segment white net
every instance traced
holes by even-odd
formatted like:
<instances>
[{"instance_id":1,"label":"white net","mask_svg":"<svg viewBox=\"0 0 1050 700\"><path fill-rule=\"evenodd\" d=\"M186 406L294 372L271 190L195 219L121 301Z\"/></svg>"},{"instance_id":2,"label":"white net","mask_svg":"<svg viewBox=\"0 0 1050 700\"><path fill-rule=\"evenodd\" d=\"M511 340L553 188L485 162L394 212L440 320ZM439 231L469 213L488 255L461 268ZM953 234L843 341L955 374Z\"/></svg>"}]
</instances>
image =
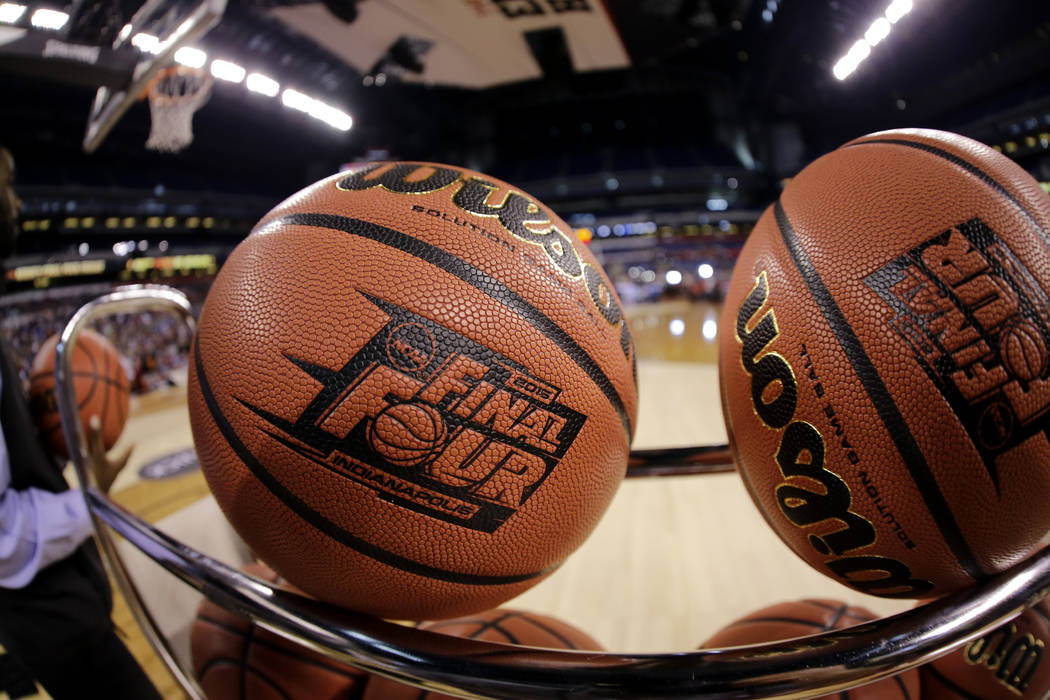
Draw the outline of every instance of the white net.
<instances>
[{"instance_id":1,"label":"white net","mask_svg":"<svg viewBox=\"0 0 1050 700\"><path fill-rule=\"evenodd\" d=\"M211 94L212 78L206 71L181 68L164 73L149 89L149 98L151 117L151 129L145 147L155 151L173 153L181 151L193 142L192 119L195 112L206 103Z\"/></svg>"}]
</instances>

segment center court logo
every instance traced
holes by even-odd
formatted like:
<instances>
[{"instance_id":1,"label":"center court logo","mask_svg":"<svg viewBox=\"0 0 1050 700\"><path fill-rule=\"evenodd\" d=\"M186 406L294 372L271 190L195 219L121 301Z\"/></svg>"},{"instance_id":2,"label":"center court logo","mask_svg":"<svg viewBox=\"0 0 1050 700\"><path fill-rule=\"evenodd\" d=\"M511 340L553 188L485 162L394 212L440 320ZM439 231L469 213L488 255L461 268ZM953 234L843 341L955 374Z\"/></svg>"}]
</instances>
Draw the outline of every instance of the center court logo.
<instances>
[{"instance_id":1,"label":"center court logo","mask_svg":"<svg viewBox=\"0 0 1050 700\"><path fill-rule=\"evenodd\" d=\"M480 531L492 532L516 512L550 475L577 437L587 417L558 401L562 390L528 372L526 368L468 338L394 304L362 294L390 317L388 323L339 369L321 367L293 357L286 357L323 386L299 418L290 421L243 402L268 423L267 434L302 456L374 490L380 498L403 507Z\"/></svg>"}]
</instances>

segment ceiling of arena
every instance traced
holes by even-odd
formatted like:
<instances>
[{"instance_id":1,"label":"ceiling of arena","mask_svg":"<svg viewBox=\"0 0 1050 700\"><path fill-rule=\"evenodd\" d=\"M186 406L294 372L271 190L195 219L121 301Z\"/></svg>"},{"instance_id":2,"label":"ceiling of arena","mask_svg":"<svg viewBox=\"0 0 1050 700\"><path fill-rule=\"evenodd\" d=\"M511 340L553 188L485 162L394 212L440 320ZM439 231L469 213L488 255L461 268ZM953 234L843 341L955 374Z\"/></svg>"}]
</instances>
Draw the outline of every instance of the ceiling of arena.
<instances>
[{"instance_id":1,"label":"ceiling of arena","mask_svg":"<svg viewBox=\"0 0 1050 700\"><path fill-rule=\"evenodd\" d=\"M9 64L1 64L5 106L0 115L0 140L13 145L24 177L36 182L56 177L78 183L117 163L149 185L152 172L181 173L187 183L207 189L285 193L349 161L377 154L460 163L507 177L541 179L547 171L616 170L620 158L660 159L663 152L688 151L693 159L782 177L849 138L881 127L926 126L959 130L990 142L1007 138L1033 118L1048 120L1035 129L1050 129L1050 4L1044 0L914 0L914 9L852 76L840 82L831 68L884 9L887 0L331 0L325 3L272 0L230 0L223 21L198 44L212 56L261 65L284 85L297 85L353 115L354 128L342 133L228 85L217 85L211 100L195 117L195 144L179 156L160 156L142 151L150 120L144 102L129 111L95 156L79 153L84 124L94 90L62 75L26 77ZM120 14L138 3L76 0L78 38L107 37L120 29Z\"/></svg>"}]
</instances>

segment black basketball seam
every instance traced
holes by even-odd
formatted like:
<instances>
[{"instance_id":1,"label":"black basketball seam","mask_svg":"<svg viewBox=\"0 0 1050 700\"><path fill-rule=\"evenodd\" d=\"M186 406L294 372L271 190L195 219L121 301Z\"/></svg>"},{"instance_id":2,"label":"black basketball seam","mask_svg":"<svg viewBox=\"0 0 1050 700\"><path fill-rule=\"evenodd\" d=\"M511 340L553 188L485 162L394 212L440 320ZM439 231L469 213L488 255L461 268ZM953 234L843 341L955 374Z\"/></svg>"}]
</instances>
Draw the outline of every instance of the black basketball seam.
<instances>
[{"instance_id":1,"label":"black basketball seam","mask_svg":"<svg viewBox=\"0 0 1050 700\"><path fill-rule=\"evenodd\" d=\"M200 355L199 335L194 341L194 358L199 387L213 421L234 453L262 484L289 508L311 525L334 540L362 554L394 568L425 577L468 585L503 585L521 582L546 575L557 568L558 564L540 571L524 574L500 576L462 573L431 566L394 553L366 541L329 521L311 508L283 485L259 462L243 443L221 411L207 380Z\"/></svg>"},{"instance_id":2,"label":"black basketball seam","mask_svg":"<svg viewBox=\"0 0 1050 700\"><path fill-rule=\"evenodd\" d=\"M240 679L240 700L247 700L246 693L247 664L251 643L255 633L255 625L249 625L242 650L241 658Z\"/></svg>"},{"instance_id":3,"label":"black basketball seam","mask_svg":"<svg viewBox=\"0 0 1050 700\"><path fill-rule=\"evenodd\" d=\"M929 664L922 667L922 673L927 674L938 681L949 689L953 691L966 700L988 700L981 696L975 695L967 691L942 674L935 666Z\"/></svg>"},{"instance_id":4,"label":"black basketball seam","mask_svg":"<svg viewBox=\"0 0 1050 700\"><path fill-rule=\"evenodd\" d=\"M834 629L842 618L848 611L849 605L844 603L838 609L834 610L831 618L825 624L825 629Z\"/></svg>"},{"instance_id":5,"label":"black basketball seam","mask_svg":"<svg viewBox=\"0 0 1050 700\"><path fill-rule=\"evenodd\" d=\"M108 382L103 382L103 389L101 415L99 415L100 427L100 431L104 430L106 424L106 420L108 412L109 402L110 386ZM103 356L104 365L103 372L103 376L109 376L111 356L108 353Z\"/></svg>"},{"instance_id":6,"label":"black basketball seam","mask_svg":"<svg viewBox=\"0 0 1050 700\"><path fill-rule=\"evenodd\" d=\"M900 675L892 676L892 678L898 686L902 694L903 700L911 700L911 697L906 685Z\"/></svg>"},{"instance_id":7,"label":"black basketball seam","mask_svg":"<svg viewBox=\"0 0 1050 700\"><path fill-rule=\"evenodd\" d=\"M95 378L96 380L114 385L118 389L124 389L126 383L111 378L107 376L103 376L90 372L80 370L76 370L71 373L72 377L89 378ZM30 377L30 383L43 379L53 377L54 372L49 370L44 372L39 373Z\"/></svg>"},{"instance_id":8,"label":"black basketball seam","mask_svg":"<svg viewBox=\"0 0 1050 700\"><path fill-rule=\"evenodd\" d=\"M787 251L859 379L903 461L935 523L958 562L971 578L977 581L986 575L970 548L926 460L901 412L863 346L800 243L780 200L774 204L776 221Z\"/></svg>"},{"instance_id":9,"label":"black basketball seam","mask_svg":"<svg viewBox=\"0 0 1050 700\"><path fill-rule=\"evenodd\" d=\"M351 668L341 668L329 664L325 661L315 659L303 654L297 649L291 649L278 645L263 637L257 635L252 638L252 642L259 646L296 660L301 663L315 667L326 672L352 680L360 680L367 673ZM232 635L247 639L245 631L240 630L205 614L197 614L197 620L205 622ZM251 624L251 629L255 631L255 626Z\"/></svg>"},{"instance_id":10,"label":"black basketball seam","mask_svg":"<svg viewBox=\"0 0 1050 700\"><path fill-rule=\"evenodd\" d=\"M532 625L549 634L559 641L564 644L566 649L578 649L575 643L551 627L532 617L519 616L524 621Z\"/></svg>"},{"instance_id":11,"label":"black basketball seam","mask_svg":"<svg viewBox=\"0 0 1050 700\"><path fill-rule=\"evenodd\" d=\"M1050 245L1050 237L1040 224L1034 215L1001 183L976 165L949 151L925 143L901 139L875 139L846 145L850 147L856 147L868 144L877 144L896 145L912 148L932 154L948 161L974 175L991 187L1001 196L1015 206L1032 225L1040 235L1045 244Z\"/></svg>"},{"instance_id":12,"label":"black basketball seam","mask_svg":"<svg viewBox=\"0 0 1050 700\"><path fill-rule=\"evenodd\" d=\"M199 680L203 680L207 673L217 666L224 665L229 665L241 668L241 663L238 658L227 656L216 656L211 659L202 666L200 670L196 675Z\"/></svg>"},{"instance_id":13,"label":"black basketball seam","mask_svg":"<svg viewBox=\"0 0 1050 700\"><path fill-rule=\"evenodd\" d=\"M487 273L471 264L427 242L387 227L353 218L324 213L296 213L270 220L262 230L277 226L300 225L333 230L365 238L401 251L433 265L462 280L519 315L554 343L589 376L611 403L617 413L630 441L633 436L633 428L622 399L609 378L593 358L575 340L569 333L527 300Z\"/></svg>"},{"instance_id":14,"label":"black basketball seam","mask_svg":"<svg viewBox=\"0 0 1050 700\"><path fill-rule=\"evenodd\" d=\"M263 681L284 700L296 700L268 674L259 668L253 667L246 667L244 670L244 678L241 686L242 700L253 700L246 696L247 688L246 677L249 672Z\"/></svg>"},{"instance_id":15,"label":"black basketball seam","mask_svg":"<svg viewBox=\"0 0 1050 700\"><path fill-rule=\"evenodd\" d=\"M738 626L749 624L772 623L776 624L780 623L791 624L796 624L806 627L811 627L818 630L825 630L830 629L821 622L790 617L774 616L765 617L749 618L737 621L731 624L727 629Z\"/></svg>"},{"instance_id":16,"label":"black basketball seam","mask_svg":"<svg viewBox=\"0 0 1050 700\"><path fill-rule=\"evenodd\" d=\"M92 369L90 374L94 377L91 387L87 394L82 401L78 402L78 409L86 405L93 396L100 377L105 375L100 375L97 361L87 346L81 346L91 365Z\"/></svg>"}]
</instances>

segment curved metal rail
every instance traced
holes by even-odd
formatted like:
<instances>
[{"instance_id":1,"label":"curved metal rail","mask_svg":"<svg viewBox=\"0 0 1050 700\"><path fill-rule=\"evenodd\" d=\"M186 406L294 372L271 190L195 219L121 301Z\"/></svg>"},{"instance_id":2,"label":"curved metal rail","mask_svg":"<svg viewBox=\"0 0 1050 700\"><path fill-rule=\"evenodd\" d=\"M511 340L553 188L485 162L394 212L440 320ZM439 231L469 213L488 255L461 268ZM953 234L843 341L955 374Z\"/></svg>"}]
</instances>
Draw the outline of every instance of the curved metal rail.
<instances>
[{"instance_id":1,"label":"curved metal rail","mask_svg":"<svg viewBox=\"0 0 1050 700\"><path fill-rule=\"evenodd\" d=\"M108 532L110 527L160 565L220 605L251 618L267 628L351 665L423 688L471 698L663 697L726 698L809 698L856 687L926 663L998 627L1044 598L1050 589L1050 547L1011 569L975 586L915 609L848 629L795 640L745 647L666 654L623 654L535 649L449 637L390 623L295 595L243 574L167 536L119 506L95 487L77 414L71 379L71 349L82 326L93 318L112 313L147 309L174 312L192 324L186 297L169 288L145 285L123 289L86 304L67 324L58 346L57 394L64 428L107 563L152 644L191 698L203 697L194 679L178 665L126 573ZM703 460L725 448L686 448L681 454L699 454ZM641 462L656 466L658 457L649 453ZM690 465L690 459L667 461Z\"/></svg>"}]
</instances>

